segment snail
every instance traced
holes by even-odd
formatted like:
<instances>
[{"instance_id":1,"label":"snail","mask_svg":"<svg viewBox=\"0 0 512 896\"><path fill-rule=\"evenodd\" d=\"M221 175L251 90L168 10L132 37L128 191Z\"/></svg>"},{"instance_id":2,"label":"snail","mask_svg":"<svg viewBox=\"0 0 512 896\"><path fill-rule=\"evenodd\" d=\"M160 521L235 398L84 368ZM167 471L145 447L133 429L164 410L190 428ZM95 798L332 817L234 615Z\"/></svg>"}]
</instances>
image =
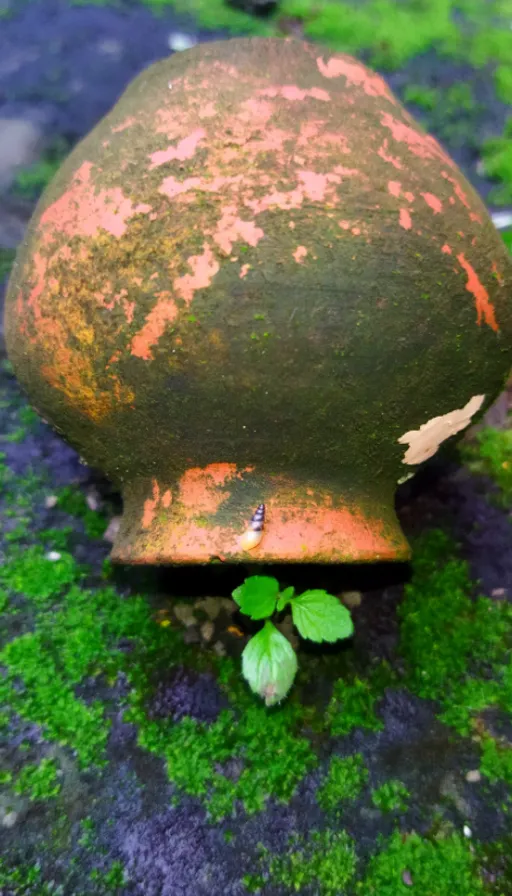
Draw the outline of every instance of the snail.
<instances>
[{"instance_id":1,"label":"snail","mask_svg":"<svg viewBox=\"0 0 512 896\"><path fill-rule=\"evenodd\" d=\"M265 520L265 504L259 504L251 519L247 529L240 538L240 545L243 550L251 550L259 545L263 536L263 532Z\"/></svg>"}]
</instances>

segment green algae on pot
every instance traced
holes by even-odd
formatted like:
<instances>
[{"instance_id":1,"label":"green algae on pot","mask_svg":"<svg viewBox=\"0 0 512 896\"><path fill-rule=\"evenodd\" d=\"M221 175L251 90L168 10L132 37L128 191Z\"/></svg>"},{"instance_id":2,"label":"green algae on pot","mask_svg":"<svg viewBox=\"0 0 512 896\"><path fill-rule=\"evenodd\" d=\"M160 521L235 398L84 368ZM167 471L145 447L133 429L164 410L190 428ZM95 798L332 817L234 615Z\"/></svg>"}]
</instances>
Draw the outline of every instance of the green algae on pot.
<instances>
[{"instance_id":1,"label":"green algae on pot","mask_svg":"<svg viewBox=\"0 0 512 896\"><path fill-rule=\"evenodd\" d=\"M11 275L7 300L6 341L15 371L35 407L76 447L88 463L105 471L124 495L124 513L112 558L127 563L202 562L225 560L342 562L405 559L410 552L392 506L396 484L487 408L501 389L512 359L512 310L508 301L511 261L480 200L436 141L422 132L381 79L354 59L293 40L254 38L204 44L155 64L135 79L114 108L70 155L41 199ZM243 537L259 504L266 508L262 539L249 551Z\"/></svg>"}]
</instances>

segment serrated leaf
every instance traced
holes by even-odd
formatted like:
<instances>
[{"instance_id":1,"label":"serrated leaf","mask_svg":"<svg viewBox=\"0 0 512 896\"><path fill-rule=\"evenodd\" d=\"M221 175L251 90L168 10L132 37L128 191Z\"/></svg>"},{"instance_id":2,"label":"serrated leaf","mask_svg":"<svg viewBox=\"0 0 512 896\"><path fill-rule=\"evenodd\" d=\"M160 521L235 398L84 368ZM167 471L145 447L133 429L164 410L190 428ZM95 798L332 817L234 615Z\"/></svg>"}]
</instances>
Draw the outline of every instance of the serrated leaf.
<instances>
[{"instance_id":1,"label":"serrated leaf","mask_svg":"<svg viewBox=\"0 0 512 896\"><path fill-rule=\"evenodd\" d=\"M289 641L276 628L271 622L267 621L259 633L250 639L242 654L242 671L253 692L259 695L264 699L267 706L273 705L284 698L292 686L297 670L298 664L296 655Z\"/></svg>"},{"instance_id":2,"label":"serrated leaf","mask_svg":"<svg viewBox=\"0 0 512 896\"><path fill-rule=\"evenodd\" d=\"M295 594L295 590L293 586L290 586L280 593L277 604L277 611L279 612L283 610L291 600Z\"/></svg>"},{"instance_id":3,"label":"serrated leaf","mask_svg":"<svg viewBox=\"0 0 512 896\"><path fill-rule=\"evenodd\" d=\"M317 642L327 641L331 643L351 636L354 630L352 620L348 609L334 596L323 590L310 590L295 598L292 602L292 613L293 621L302 637Z\"/></svg>"},{"instance_id":4,"label":"serrated leaf","mask_svg":"<svg viewBox=\"0 0 512 896\"><path fill-rule=\"evenodd\" d=\"M254 620L259 620L271 616L275 609L279 591L279 583L275 578L264 576L253 576L246 579L243 584L232 592L233 597L240 607L241 611L249 616Z\"/></svg>"}]
</instances>

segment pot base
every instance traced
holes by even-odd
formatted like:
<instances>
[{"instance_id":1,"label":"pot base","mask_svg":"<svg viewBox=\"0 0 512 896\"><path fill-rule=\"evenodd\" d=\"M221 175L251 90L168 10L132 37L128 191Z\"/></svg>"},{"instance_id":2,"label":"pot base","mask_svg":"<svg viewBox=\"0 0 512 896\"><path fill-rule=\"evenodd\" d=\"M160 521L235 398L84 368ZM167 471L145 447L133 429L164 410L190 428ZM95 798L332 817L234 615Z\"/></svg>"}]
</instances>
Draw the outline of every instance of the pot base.
<instances>
[{"instance_id":1,"label":"pot base","mask_svg":"<svg viewBox=\"0 0 512 896\"><path fill-rule=\"evenodd\" d=\"M135 484L124 489L124 513L111 556L113 561L125 564L204 564L221 561L236 563L353 563L409 560L410 549L396 517L391 496L389 501L345 499L323 485L295 482L279 477L260 479L251 468L240 472L231 464L215 464L207 467L190 469L174 487L153 480ZM266 509L263 530L254 537L247 537L255 509L262 502Z\"/></svg>"}]
</instances>

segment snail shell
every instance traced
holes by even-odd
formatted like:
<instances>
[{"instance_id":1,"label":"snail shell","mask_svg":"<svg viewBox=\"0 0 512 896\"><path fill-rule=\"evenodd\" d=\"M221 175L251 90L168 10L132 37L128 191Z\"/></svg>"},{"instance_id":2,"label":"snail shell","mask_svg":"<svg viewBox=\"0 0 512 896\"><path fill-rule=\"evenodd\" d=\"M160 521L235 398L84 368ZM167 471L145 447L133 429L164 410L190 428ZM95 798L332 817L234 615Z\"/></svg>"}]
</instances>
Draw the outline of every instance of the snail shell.
<instances>
[{"instance_id":1,"label":"snail shell","mask_svg":"<svg viewBox=\"0 0 512 896\"><path fill-rule=\"evenodd\" d=\"M260 503L254 513L247 529L240 538L240 547L244 550L251 550L258 546L262 539L265 520L265 505Z\"/></svg>"}]
</instances>

